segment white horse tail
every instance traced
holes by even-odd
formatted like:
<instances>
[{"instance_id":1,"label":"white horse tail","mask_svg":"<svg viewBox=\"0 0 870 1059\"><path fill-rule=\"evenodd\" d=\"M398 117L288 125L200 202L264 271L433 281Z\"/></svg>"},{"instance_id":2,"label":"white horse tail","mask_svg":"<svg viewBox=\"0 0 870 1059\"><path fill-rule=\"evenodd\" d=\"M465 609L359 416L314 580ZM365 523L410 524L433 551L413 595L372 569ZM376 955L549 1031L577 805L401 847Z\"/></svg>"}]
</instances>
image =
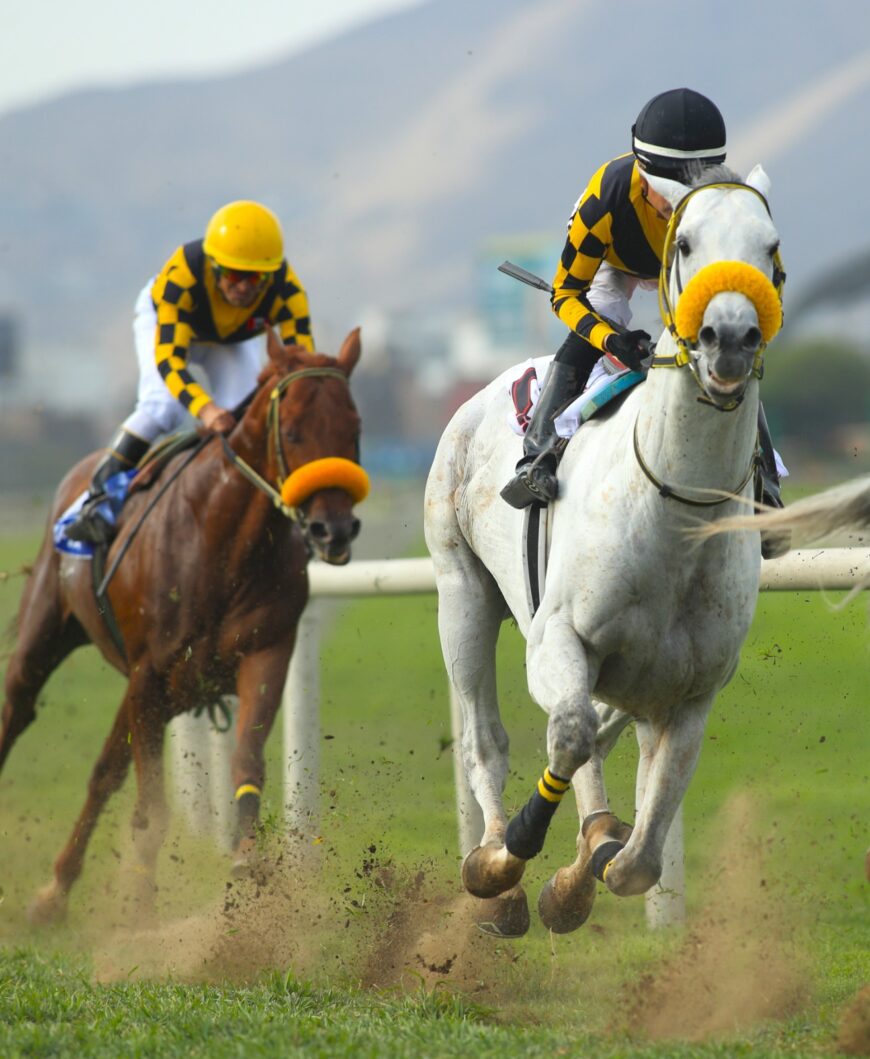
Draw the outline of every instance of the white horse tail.
<instances>
[{"instance_id":1,"label":"white horse tail","mask_svg":"<svg viewBox=\"0 0 870 1059\"><path fill-rule=\"evenodd\" d=\"M756 514L722 519L698 531L698 535L704 537L735 530L752 530L791 531L795 537L806 543L818 542L837 533L870 530L870 475L864 475L793 503L783 509L762 511Z\"/></svg>"}]
</instances>

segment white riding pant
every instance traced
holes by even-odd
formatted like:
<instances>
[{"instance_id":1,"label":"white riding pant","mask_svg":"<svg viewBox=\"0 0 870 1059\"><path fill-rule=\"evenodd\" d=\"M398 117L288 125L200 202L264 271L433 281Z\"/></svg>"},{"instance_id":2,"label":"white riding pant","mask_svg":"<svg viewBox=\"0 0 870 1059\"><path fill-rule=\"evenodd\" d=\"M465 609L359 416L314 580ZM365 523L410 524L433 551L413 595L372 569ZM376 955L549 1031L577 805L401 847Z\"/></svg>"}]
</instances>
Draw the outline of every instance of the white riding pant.
<instances>
[{"instance_id":1,"label":"white riding pant","mask_svg":"<svg viewBox=\"0 0 870 1059\"><path fill-rule=\"evenodd\" d=\"M628 327L632 317L630 306L630 300L636 289L653 290L659 285L656 279L644 280L624 273L603 261L593 278L587 293L587 300L595 310L621 326Z\"/></svg>"},{"instance_id":2,"label":"white riding pant","mask_svg":"<svg viewBox=\"0 0 870 1059\"><path fill-rule=\"evenodd\" d=\"M151 295L154 276L142 290L136 302L133 325L135 347L139 365L139 378L136 407L122 425L124 429L151 443L160 435L178 430L190 418L187 410L169 391L157 368L155 360L155 337L157 318ZM231 409L245 398L255 387L258 374L265 361L266 340L264 334L233 344L221 344L209 342L193 342L189 349L187 364L192 373L204 386L218 406Z\"/></svg>"}]
</instances>

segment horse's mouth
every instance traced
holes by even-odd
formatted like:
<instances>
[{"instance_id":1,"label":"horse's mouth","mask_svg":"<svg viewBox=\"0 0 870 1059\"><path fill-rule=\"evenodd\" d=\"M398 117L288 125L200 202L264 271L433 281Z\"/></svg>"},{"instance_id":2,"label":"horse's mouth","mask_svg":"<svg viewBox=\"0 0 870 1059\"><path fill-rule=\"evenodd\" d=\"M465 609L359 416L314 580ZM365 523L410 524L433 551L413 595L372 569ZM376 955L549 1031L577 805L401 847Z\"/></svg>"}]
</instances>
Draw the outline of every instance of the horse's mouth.
<instances>
[{"instance_id":1,"label":"horse's mouth","mask_svg":"<svg viewBox=\"0 0 870 1059\"><path fill-rule=\"evenodd\" d=\"M734 379L729 379L718 375L711 370L707 376L706 389L709 396L715 402L721 401L726 402L740 397L746 388L747 378L741 377Z\"/></svg>"},{"instance_id":2,"label":"horse's mouth","mask_svg":"<svg viewBox=\"0 0 870 1059\"><path fill-rule=\"evenodd\" d=\"M324 547L320 547L315 544L314 549L316 555L318 559L331 565L340 566L346 565L351 560L351 550L349 546L345 546L342 550L335 549L328 546Z\"/></svg>"}]
</instances>

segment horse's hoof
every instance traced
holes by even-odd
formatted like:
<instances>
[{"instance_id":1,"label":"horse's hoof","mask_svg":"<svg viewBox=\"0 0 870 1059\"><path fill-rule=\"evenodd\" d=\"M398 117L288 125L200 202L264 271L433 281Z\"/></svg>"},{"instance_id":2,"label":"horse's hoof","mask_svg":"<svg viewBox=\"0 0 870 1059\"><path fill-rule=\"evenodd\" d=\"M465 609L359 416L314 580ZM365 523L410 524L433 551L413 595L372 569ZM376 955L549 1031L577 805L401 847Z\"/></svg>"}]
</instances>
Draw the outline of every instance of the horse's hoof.
<instances>
[{"instance_id":1,"label":"horse's hoof","mask_svg":"<svg viewBox=\"0 0 870 1059\"><path fill-rule=\"evenodd\" d=\"M481 900L475 909L477 929L488 935L506 939L516 939L526 934L530 925L530 917L527 898L523 887L517 886L507 893L495 898Z\"/></svg>"},{"instance_id":2,"label":"horse's hoof","mask_svg":"<svg viewBox=\"0 0 870 1059\"><path fill-rule=\"evenodd\" d=\"M585 871L578 873L570 869L562 868L546 883L539 896L538 910L541 921L546 928L557 934L567 934L577 929L585 923L591 913L596 893L596 880L587 866Z\"/></svg>"},{"instance_id":3,"label":"horse's hoof","mask_svg":"<svg viewBox=\"0 0 870 1059\"><path fill-rule=\"evenodd\" d=\"M235 852L230 871L231 877L238 880L250 879L261 885L266 883L273 871L273 865L257 848L254 840L242 840Z\"/></svg>"},{"instance_id":4,"label":"horse's hoof","mask_svg":"<svg viewBox=\"0 0 870 1059\"><path fill-rule=\"evenodd\" d=\"M60 890L56 883L50 883L39 890L27 910L27 919L33 926L47 926L59 924L66 918L68 907L68 896Z\"/></svg>"},{"instance_id":5,"label":"horse's hoof","mask_svg":"<svg viewBox=\"0 0 870 1059\"><path fill-rule=\"evenodd\" d=\"M516 886L522 877L526 865L525 861L510 854L503 845L488 844L476 847L468 853L462 863L461 876L463 885L468 892L477 898L494 898Z\"/></svg>"}]
</instances>

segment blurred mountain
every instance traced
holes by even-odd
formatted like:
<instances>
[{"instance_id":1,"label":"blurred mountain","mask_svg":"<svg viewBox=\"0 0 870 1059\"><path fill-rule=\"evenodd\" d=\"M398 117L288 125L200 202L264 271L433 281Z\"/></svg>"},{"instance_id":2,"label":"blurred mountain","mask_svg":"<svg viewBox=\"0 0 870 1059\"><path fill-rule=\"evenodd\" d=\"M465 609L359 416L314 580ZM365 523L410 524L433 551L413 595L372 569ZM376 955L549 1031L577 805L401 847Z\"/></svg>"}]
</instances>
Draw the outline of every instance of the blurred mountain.
<instances>
[{"instance_id":1,"label":"blurred mountain","mask_svg":"<svg viewBox=\"0 0 870 1059\"><path fill-rule=\"evenodd\" d=\"M135 378L129 326L135 296L178 243L200 235L213 209L235 197L259 198L276 210L284 224L289 256L308 287L320 346L329 352L369 306L444 317L475 304L474 261L481 243L494 235L544 233L560 240L572 204L599 163L629 148L629 129L645 99L666 88L689 84L716 99L729 124L729 161L744 172L761 160L773 180L772 202L792 291L808 289L818 274L864 252L870 242L870 198L860 191L868 156L865 115L870 111L870 5L861 0L796 5L790 0L662 0L654 6L630 0L436 0L361 27L293 58L231 77L80 92L0 117L0 154L4 191L0 204L0 307L23 317L28 358L46 372L46 391L58 383L55 367L73 361L81 379Z\"/></svg>"}]
</instances>

